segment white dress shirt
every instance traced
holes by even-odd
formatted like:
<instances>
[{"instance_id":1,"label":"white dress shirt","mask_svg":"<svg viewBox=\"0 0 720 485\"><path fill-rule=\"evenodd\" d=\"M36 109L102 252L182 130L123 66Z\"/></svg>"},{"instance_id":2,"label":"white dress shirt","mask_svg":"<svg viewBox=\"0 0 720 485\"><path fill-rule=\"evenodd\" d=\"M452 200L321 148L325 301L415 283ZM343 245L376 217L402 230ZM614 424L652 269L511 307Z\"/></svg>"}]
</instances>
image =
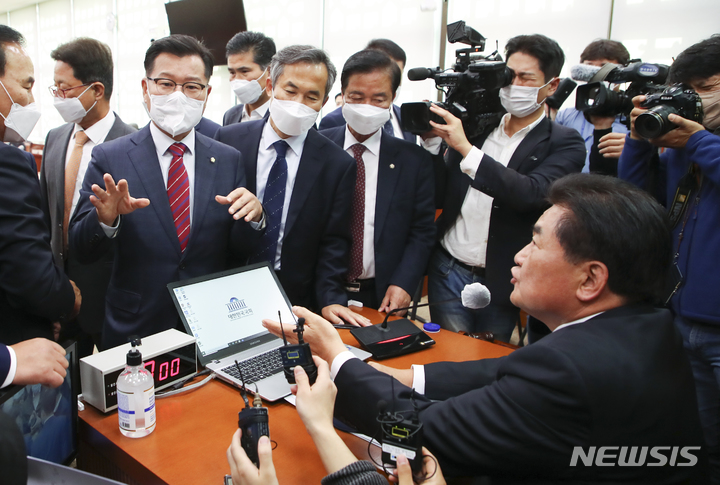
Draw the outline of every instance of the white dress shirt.
<instances>
[{"instance_id":1,"label":"white dress shirt","mask_svg":"<svg viewBox=\"0 0 720 485\"><path fill-rule=\"evenodd\" d=\"M288 144L289 148L286 153L287 173L286 187L277 246L274 264L274 269L281 270L281 256L284 233L288 210L307 134L305 131L301 135L289 137L283 140ZM275 131L270 122L266 122L263 128L258 151L257 164L256 190L258 199L262 202L271 169L277 156L273 143L283 139Z\"/></svg>"},{"instance_id":2,"label":"white dress shirt","mask_svg":"<svg viewBox=\"0 0 720 485\"><path fill-rule=\"evenodd\" d=\"M263 119L267 111L268 111L271 100L272 99L268 99L265 103L254 110L248 115L248 104L244 105L240 122L250 121Z\"/></svg>"},{"instance_id":3,"label":"white dress shirt","mask_svg":"<svg viewBox=\"0 0 720 485\"><path fill-rule=\"evenodd\" d=\"M10 365L9 370L4 382L0 384L0 388L4 388L11 384L16 374L17 368L17 358L15 352L10 346L6 346L10 356Z\"/></svg>"},{"instance_id":4,"label":"white dress shirt","mask_svg":"<svg viewBox=\"0 0 720 485\"><path fill-rule=\"evenodd\" d=\"M467 192L459 215L455 222L446 233L441 242L442 246L455 258L461 262L471 266L486 267L486 255L493 198L478 190L471 188ZM473 180L485 154L501 164L507 166L513 154L526 135L542 121L544 114L536 121L509 137L505 132L505 126L510 115L506 114L502 119L500 125L492 131L485 141L481 150L474 146L460 164L460 169Z\"/></svg>"},{"instance_id":5,"label":"white dress shirt","mask_svg":"<svg viewBox=\"0 0 720 485\"><path fill-rule=\"evenodd\" d=\"M378 178L379 157L382 129L380 129L362 143L366 148L362 156L365 168L365 187L363 257L363 269L358 278L359 280L375 278L374 224ZM351 147L359 143L350 131L346 123L344 150L354 158L354 152Z\"/></svg>"},{"instance_id":6,"label":"white dress shirt","mask_svg":"<svg viewBox=\"0 0 720 485\"><path fill-rule=\"evenodd\" d=\"M74 123L74 128L67 149L65 159L66 168L75 144L75 136L78 131L84 131L88 137L88 141L84 144L77 176L70 214L73 214L78 203L80 195L79 193L91 158L92 149L96 146L104 142L115 121L116 117L113 111L109 110L105 117L98 121L86 130Z\"/></svg>"}]
</instances>

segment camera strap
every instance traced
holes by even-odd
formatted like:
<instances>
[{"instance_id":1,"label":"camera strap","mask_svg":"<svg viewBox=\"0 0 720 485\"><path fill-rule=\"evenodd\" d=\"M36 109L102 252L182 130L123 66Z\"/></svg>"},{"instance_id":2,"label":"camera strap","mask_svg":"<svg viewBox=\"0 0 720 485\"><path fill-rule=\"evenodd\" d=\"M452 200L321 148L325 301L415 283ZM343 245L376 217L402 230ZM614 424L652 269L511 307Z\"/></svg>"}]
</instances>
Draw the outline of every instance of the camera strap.
<instances>
[{"instance_id":1,"label":"camera strap","mask_svg":"<svg viewBox=\"0 0 720 485\"><path fill-rule=\"evenodd\" d=\"M599 82L603 81L609 72L618 67L618 65L613 63L606 63L598 70L588 83Z\"/></svg>"},{"instance_id":2,"label":"camera strap","mask_svg":"<svg viewBox=\"0 0 720 485\"><path fill-rule=\"evenodd\" d=\"M669 208L669 217L672 229L676 227L680 220L686 212L691 200L691 194L695 191L699 192L702 182L702 175L696 164L691 164L687 172L679 181L673 201ZM687 220L687 216L683 225L683 231Z\"/></svg>"}]
</instances>

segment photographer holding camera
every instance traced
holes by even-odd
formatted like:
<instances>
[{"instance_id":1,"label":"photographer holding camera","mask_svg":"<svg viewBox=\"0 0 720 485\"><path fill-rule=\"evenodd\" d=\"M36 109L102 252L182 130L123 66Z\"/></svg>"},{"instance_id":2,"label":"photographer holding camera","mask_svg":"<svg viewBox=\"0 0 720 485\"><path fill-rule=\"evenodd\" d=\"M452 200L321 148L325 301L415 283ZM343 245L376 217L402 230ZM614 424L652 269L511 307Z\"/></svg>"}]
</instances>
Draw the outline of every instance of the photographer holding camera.
<instances>
[{"instance_id":1,"label":"photographer holding camera","mask_svg":"<svg viewBox=\"0 0 720 485\"><path fill-rule=\"evenodd\" d=\"M576 129L584 139L587 152L585 164L582 171L586 173L590 172L608 175L617 176L617 162L624 146L625 136L628 132L627 128L621 121L621 115L609 115L584 113L573 107L561 110L554 119L558 124ZM609 63L625 66L630 62L630 54L622 43L607 39L598 39L589 44L581 54L580 62L587 65L601 67Z\"/></svg>"},{"instance_id":2,"label":"photographer holding camera","mask_svg":"<svg viewBox=\"0 0 720 485\"><path fill-rule=\"evenodd\" d=\"M545 116L543 102L556 91L564 59L563 51L555 41L541 34L517 36L509 40L506 46L507 67L515 73L512 83L500 89L500 101L507 112L500 121L469 140L460 119L435 104L429 110L443 118L445 124L430 122L433 129L430 133L440 137L451 147L446 156L446 179L441 197L443 212L437 222L440 242L431 258L429 268L429 301L436 302L458 297L466 284L478 281L488 286L492 294L492 302L482 310L467 310L460 302L430 307L432 319L446 329L472 332L491 331L498 340L509 341L519 314L508 298L513 289L508 276L515 254L530 241L534 223L548 206L545 198L549 184L567 174L580 171L584 165L585 151L583 140L574 129L557 125Z\"/></svg>"},{"instance_id":3,"label":"photographer holding camera","mask_svg":"<svg viewBox=\"0 0 720 485\"><path fill-rule=\"evenodd\" d=\"M669 301L675 315L675 323L682 335L685 347L693 369L700 412L714 483L720 483L720 374L717 369L720 365L720 299L717 292L720 287L720 162L720 57L720 36L716 35L688 48L679 55L671 67L669 81L692 88L700 97L704 114L702 125L673 113L666 115L672 130L661 136L647 141L638 134L639 117L652 112L641 107L644 96L634 98L635 109L631 113L632 127L618 166L620 177L656 193L661 202L668 208L673 226L675 278L670 289L675 289ZM652 167L651 160L657 152L656 146L668 148L659 157L659 175L656 188L647 174ZM674 109L672 102L667 102L662 111L672 113Z\"/></svg>"}]
</instances>

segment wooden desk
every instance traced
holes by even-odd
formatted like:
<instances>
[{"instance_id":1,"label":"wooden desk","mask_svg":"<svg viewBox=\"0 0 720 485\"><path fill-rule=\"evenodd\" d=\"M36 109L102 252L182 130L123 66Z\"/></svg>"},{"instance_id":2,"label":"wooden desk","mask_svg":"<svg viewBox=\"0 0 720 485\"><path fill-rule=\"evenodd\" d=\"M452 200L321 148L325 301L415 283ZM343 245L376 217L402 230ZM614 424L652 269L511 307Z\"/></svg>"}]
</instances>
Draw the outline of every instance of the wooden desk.
<instances>
[{"instance_id":1,"label":"wooden desk","mask_svg":"<svg viewBox=\"0 0 720 485\"><path fill-rule=\"evenodd\" d=\"M220 485L229 468L226 458L226 450L237 427L237 417L243 403L237 389L219 380L215 380L200 389L156 401L157 423L155 431L148 437L137 439L126 438L119 433L117 412L104 415L88 404L80 414L78 468L130 484L167 484ZM316 449L294 407L283 400L276 403L268 403L271 438L278 444L272 455L280 484L319 484L325 472ZM438 343L427 350L382 362L395 367L407 368L414 363L426 363L440 361L461 361L497 357L511 353L510 349L443 330L432 336ZM367 443L349 434L339 433L357 456L363 456L367 447ZM382 322L383 315L373 310L365 309L360 312L375 322ZM353 345L359 345L347 330L340 330L344 342Z\"/></svg>"}]
</instances>

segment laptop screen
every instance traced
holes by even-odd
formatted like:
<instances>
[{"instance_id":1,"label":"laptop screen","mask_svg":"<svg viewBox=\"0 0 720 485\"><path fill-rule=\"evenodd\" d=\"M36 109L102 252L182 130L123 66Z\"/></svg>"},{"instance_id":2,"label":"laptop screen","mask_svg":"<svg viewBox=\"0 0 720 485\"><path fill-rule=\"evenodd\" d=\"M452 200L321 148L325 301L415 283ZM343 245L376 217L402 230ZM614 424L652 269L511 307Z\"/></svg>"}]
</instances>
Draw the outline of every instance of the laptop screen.
<instances>
[{"instance_id":1,"label":"laptop screen","mask_svg":"<svg viewBox=\"0 0 720 485\"><path fill-rule=\"evenodd\" d=\"M280 310L283 322L294 322L290 304L275 275L267 262L170 284L169 288L187 331L196 337L200 359L203 363L251 348L276 338L270 334L262 325L262 319L277 319Z\"/></svg>"}]
</instances>

